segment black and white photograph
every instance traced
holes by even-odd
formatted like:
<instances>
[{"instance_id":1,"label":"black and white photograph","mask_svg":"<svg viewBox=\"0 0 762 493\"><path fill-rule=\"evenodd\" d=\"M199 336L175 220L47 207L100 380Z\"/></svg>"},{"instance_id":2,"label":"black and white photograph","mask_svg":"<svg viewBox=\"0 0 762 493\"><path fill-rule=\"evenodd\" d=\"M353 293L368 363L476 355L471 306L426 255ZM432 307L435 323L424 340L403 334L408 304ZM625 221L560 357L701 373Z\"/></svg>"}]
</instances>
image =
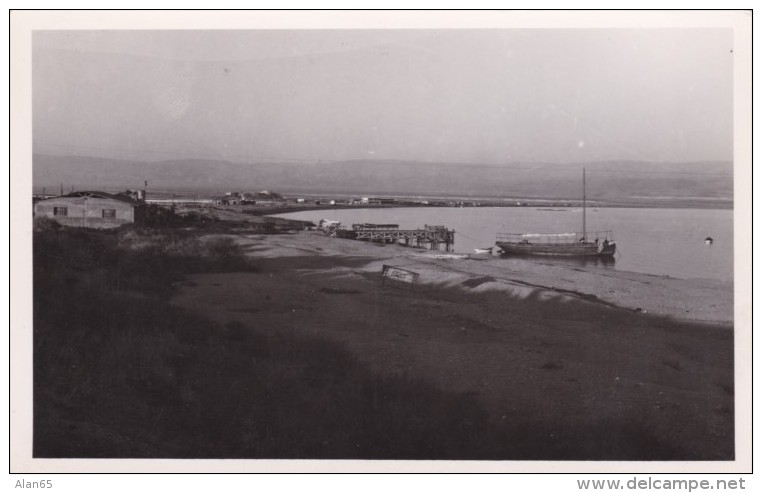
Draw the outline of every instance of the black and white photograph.
<instances>
[{"instance_id":1,"label":"black and white photograph","mask_svg":"<svg viewBox=\"0 0 762 493\"><path fill-rule=\"evenodd\" d=\"M739 67L749 66L750 19L740 11L604 12L598 24L591 12L481 13L482 22L460 23L450 17L415 13L316 12L317 26L300 24L309 13L217 12L214 28L204 12L186 12L178 28L150 22L153 12L127 14L103 13L81 25L75 12L59 12L60 24L27 13L28 136L11 171L26 180L16 189L29 262L27 323L11 327L12 350L30 385L15 402L28 431L13 440L31 455L11 458L31 469L51 459L295 460L357 467L403 460L408 470L422 472L435 461L485 465L507 472L515 464L619 463L622 470L645 461L709 471L748 459L750 371L750 278L735 275L750 258L750 203L738 190L750 191L750 141L739 140L739 83Z\"/></svg>"}]
</instances>

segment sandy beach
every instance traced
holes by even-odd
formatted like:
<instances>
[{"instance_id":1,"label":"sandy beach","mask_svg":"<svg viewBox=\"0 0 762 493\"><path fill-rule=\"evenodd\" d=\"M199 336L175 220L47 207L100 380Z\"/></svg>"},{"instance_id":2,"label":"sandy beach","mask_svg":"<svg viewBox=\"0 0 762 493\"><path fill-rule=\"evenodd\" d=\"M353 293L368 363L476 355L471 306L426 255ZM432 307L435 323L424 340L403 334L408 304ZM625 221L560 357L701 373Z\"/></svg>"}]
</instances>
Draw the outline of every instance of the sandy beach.
<instances>
[{"instance_id":1,"label":"sandy beach","mask_svg":"<svg viewBox=\"0 0 762 493\"><path fill-rule=\"evenodd\" d=\"M431 383L441 389L475 396L488 410L490 419L512 428L516 437L524 430L534 429L532 439L558 444L560 456L595 457L587 448L605 441L610 458L617 458L617 449L642 449L642 455L657 459L670 458L728 460L734 457L733 302L732 284L708 280L686 280L578 266L561 266L540 260L530 263L488 256L468 259L436 259L430 251L332 238L316 232L278 235L233 235L252 262L256 272L211 273L194 275L181 284L171 303L208 317L221 326L235 321L262 331L285 331L324 338L345 347L360 361L381 375L404 375ZM417 285L381 281L383 265L402 267L420 274Z\"/></svg>"}]
</instances>

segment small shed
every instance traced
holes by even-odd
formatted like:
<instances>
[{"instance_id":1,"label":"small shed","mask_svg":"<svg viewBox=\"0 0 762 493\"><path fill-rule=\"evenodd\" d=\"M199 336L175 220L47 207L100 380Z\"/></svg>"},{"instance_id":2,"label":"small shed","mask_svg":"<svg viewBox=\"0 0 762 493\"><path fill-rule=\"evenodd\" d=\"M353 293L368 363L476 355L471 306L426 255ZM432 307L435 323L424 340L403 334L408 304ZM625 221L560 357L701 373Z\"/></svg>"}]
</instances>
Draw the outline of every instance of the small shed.
<instances>
[{"instance_id":1,"label":"small shed","mask_svg":"<svg viewBox=\"0 0 762 493\"><path fill-rule=\"evenodd\" d=\"M143 219L145 212L145 203L121 194L113 194L97 191L80 191L40 201L34 205L34 217L47 217L65 226L105 229L118 227L124 224L139 222Z\"/></svg>"}]
</instances>

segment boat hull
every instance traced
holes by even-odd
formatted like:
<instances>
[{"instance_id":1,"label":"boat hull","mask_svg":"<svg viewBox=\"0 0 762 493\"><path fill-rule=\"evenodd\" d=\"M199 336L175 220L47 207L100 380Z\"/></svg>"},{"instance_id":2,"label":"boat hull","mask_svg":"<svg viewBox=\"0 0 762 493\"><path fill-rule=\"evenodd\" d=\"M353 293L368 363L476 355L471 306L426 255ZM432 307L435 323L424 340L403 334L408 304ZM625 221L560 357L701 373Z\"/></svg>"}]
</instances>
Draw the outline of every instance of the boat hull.
<instances>
[{"instance_id":1,"label":"boat hull","mask_svg":"<svg viewBox=\"0 0 762 493\"><path fill-rule=\"evenodd\" d=\"M585 257L613 257L616 251L616 245L612 243L605 245L590 242L584 243L559 244L551 243L525 243L503 242L498 241L496 244L502 251L504 255L539 256Z\"/></svg>"}]
</instances>

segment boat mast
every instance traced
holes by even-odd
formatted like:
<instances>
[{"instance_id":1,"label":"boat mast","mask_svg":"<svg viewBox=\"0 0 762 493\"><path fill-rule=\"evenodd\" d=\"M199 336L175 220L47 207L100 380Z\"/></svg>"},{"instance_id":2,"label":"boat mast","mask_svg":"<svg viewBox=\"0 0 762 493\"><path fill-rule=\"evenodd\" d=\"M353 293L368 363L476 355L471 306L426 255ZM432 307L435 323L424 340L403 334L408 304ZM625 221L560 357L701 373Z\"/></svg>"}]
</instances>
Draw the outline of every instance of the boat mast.
<instances>
[{"instance_id":1,"label":"boat mast","mask_svg":"<svg viewBox=\"0 0 762 493\"><path fill-rule=\"evenodd\" d=\"M586 234L586 200L585 173L585 169L583 166L583 223L583 241L585 242L587 241Z\"/></svg>"}]
</instances>

